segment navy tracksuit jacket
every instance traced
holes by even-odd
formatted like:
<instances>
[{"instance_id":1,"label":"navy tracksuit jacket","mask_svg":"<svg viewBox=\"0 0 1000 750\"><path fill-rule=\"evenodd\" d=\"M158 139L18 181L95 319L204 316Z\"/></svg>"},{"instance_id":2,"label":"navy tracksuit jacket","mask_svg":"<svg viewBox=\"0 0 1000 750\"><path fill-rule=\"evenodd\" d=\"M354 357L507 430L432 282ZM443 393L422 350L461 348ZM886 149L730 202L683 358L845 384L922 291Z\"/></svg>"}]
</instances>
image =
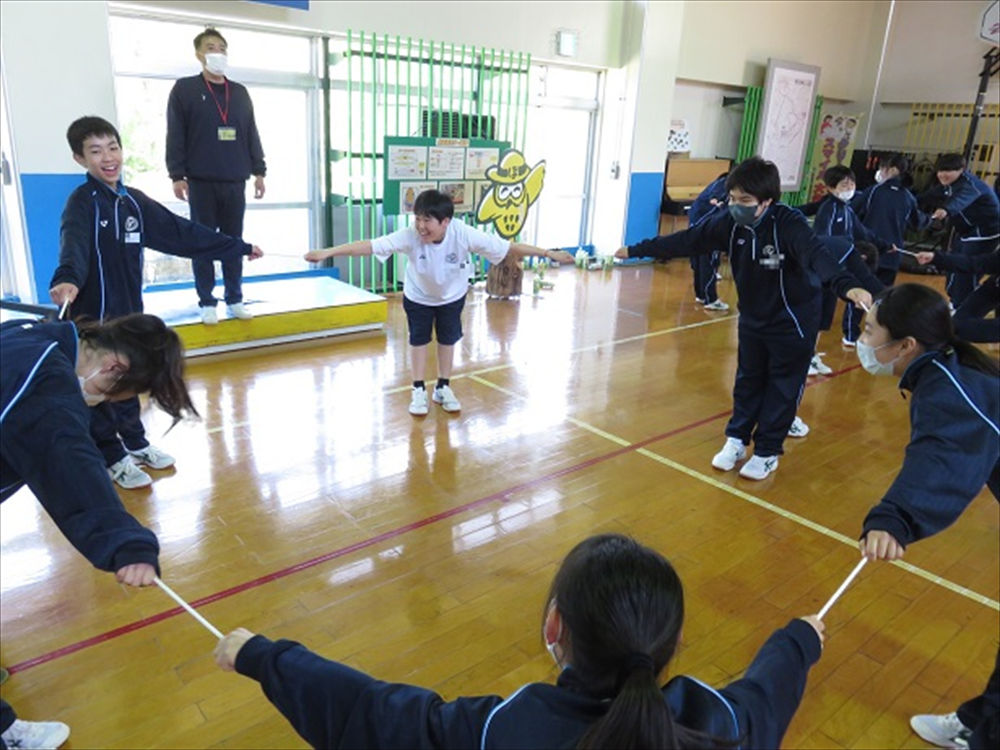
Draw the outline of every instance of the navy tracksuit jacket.
<instances>
[{"instance_id":1,"label":"navy tracksuit jacket","mask_svg":"<svg viewBox=\"0 0 1000 750\"><path fill-rule=\"evenodd\" d=\"M908 227L920 231L929 225L930 217L919 210L914 194L904 187L899 177L894 177L861 190L852 200L851 206L866 227L883 240L900 248L905 248L905 232ZM884 282L892 283L900 264L900 255L896 253L880 253L878 269L885 269L888 273L880 275Z\"/></svg>"},{"instance_id":2,"label":"navy tracksuit jacket","mask_svg":"<svg viewBox=\"0 0 1000 750\"><path fill-rule=\"evenodd\" d=\"M706 303L712 303L718 299L716 288L716 273L719 263L719 255L717 251L706 255L699 254L690 256L690 264L693 272L695 297ZM689 226L700 223L716 212L725 211L728 198L726 187L727 176L722 176L713 181L700 193L692 204L688 212ZM717 200L716 206L711 203L712 199Z\"/></svg>"},{"instance_id":3,"label":"navy tracksuit jacket","mask_svg":"<svg viewBox=\"0 0 1000 750\"><path fill-rule=\"evenodd\" d=\"M573 748L591 725L606 712L611 696L591 694L570 666L562 672L556 685L534 682L523 687L506 699L493 695L444 701L437 693L415 686L382 682L342 664L324 659L295 642L255 636L243 646L236 659L236 671L258 681L267 697L311 746L321 748L406 748L413 750L437 748ZM777 748L802 698L809 668L820 657L820 642L809 623L795 620L770 636L742 677L718 691L688 676L676 676L663 687L663 695L677 723L715 736L739 740L732 748Z\"/></svg>"}]
</instances>

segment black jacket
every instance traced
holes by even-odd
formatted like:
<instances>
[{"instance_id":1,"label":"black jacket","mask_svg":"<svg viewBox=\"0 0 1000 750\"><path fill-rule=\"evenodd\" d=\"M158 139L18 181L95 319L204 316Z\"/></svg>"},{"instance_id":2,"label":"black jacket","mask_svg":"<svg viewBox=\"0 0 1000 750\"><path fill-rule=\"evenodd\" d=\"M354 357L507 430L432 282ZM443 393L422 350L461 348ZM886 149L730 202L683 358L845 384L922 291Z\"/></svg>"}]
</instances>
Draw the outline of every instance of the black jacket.
<instances>
[{"instance_id":1,"label":"black jacket","mask_svg":"<svg viewBox=\"0 0 1000 750\"><path fill-rule=\"evenodd\" d=\"M888 531L902 546L939 532L954 522L986 484L1000 501L1000 388L995 377L959 364L954 353L929 352L912 361L902 376L899 387L912 392L910 403L911 435L901 470L880 503L869 512L863 524L864 533L874 530Z\"/></svg>"},{"instance_id":2,"label":"black jacket","mask_svg":"<svg viewBox=\"0 0 1000 750\"><path fill-rule=\"evenodd\" d=\"M928 190L924 195L929 196L939 196L945 199L944 207L959 237L966 239L989 238L995 240L1000 236L1000 201L992 188L966 169L956 181L947 186L937 185Z\"/></svg>"},{"instance_id":3,"label":"black jacket","mask_svg":"<svg viewBox=\"0 0 1000 750\"><path fill-rule=\"evenodd\" d=\"M881 238L872 231L857 217L850 204L843 201L830 193L819 202L812 229L820 236L839 237L843 236L854 240L868 242L875 245L880 252L888 251L892 245L891 241Z\"/></svg>"},{"instance_id":4,"label":"black jacket","mask_svg":"<svg viewBox=\"0 0 1000 750\"><path fill-rule=\"evenodd\" d=\"M119 183L118 192L88 174L86 182L72 192L62 213L59 262L49 287L66 282L78 287L79 293L71 308L72 316L85 315L100 320L142 311L142 278L143 248L147 247L166 253L187 257L207 257L220 260L250 254L252 246L176 215L138 190Z\"/></svg>"},{"instance_id":5,"label":"black jacket","mask_svg":"<svg viewBox=\"0 0 1000 750\"><path fill-rule=\"evenodd\" d=\"M848 290L862 285L832 257L799 211L779 203L770 206L754 226L739 226L727 211L721 212L684 231L643 241L628 248L630 257L674 258L727 248L739 298L739 325L765 335L815 338L820 323L821 283L827 283L838 296L843 297Z\"/></svg>"},{"instance_id":6,"label":"black jacket","mask_svg":"<svg viewBox=\"0 0 1000 750\"><path fill-rule=\"evenodd\" d=\"M228 111L226 111L226 85L209 84L202 74L177 80L169 95L167 113L166 164L171 180L196 179L215 181L246 181L251 174L261 176L266 174L264 155L255 120L252 102L244 85L227 80L229 96ZM236 132L234 140L220 140L219 127L233 128ZM219 109L226 113L225 124Z\"/></svg>"},{"instance_id":7,"label":"black jacket","mask_svg":"<svg viewBox=\"0 0 1000 750\"><path fill-rule=\"evenodd\" d=\"M895 177L873 185L858 193L852 201L851 206L867 228L880 237L900 248L904 248L905 232L908 227L917 230L925 229L930 224L930 217L919 210L916 197L902 183L901 177ZM901 256L897 253L882 253L879 258L879 268L899 269Z\"/></svg>"},{"instance_id":8,"label":"black jacket","mask_svg":"<svg viewBox=\"0 0 1000 750\"><path fill-rule=\"evenodd\" d=\"M409 685L385 683L342 664L321 658L296 642L255 636L241 648L235 664L238 672L259 681L266 696L310 745L321 748L408 748L414 750L440 748L574 748L588 727L606 712L610 696L590 694L570 667L563 671L556 684L534 683L526 685L506 699L495 695L463 697L447 702L431 690ZM676 722L717 737L741 740L734 748L777 748L803 696L809 668L820 657L820 642L811 625L797 619L770 636L742 677L718 691L688 676L674 677L662 691Z\"/></svg>"},{"instance_id":9,"label":"black jacket","mask_svg":"<svg viewBox=\"0 0 1000 750\"><path fill-rule=\"evenodd\" d=\"M125 510L111 482L103 458L90 435L90 413L82 397L75 370L78 340L74 323L36 323L16 319L0 325L0 503L26 484L65 536L97 569L115 571L128 564L149 563L158 569L158 543L154 534L142 526Z\"/></svg>"}]
</instances>

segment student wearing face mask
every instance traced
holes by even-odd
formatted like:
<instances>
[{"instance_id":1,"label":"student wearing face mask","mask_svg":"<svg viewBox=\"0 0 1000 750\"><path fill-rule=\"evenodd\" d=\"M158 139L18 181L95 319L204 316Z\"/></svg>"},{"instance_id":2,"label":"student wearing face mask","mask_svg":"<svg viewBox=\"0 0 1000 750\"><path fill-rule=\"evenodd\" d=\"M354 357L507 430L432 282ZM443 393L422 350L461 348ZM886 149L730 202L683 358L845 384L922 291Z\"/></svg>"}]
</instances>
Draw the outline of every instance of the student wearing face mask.
<instances>
[{"instance_id":1,"label":"student wearing face mask","mask_svg":"<svg viewBox=\"0 0 1000 750\"><path fill-rule=\"evenodd\" d=\"M177 421L186 414L197 416L183 379L183 348L177 335L156 317L136 314L102 324L45 323L12 320L0 325L0 503L26 485L69 542L98 569L115 573L116 581L133 586L149 586L159 571L157 538L124 509L105 468L105 461L90 435L90 405L132 398L143 392ZM0 700L0 739L10 747L56 747L68 737L69 728L58 722L28 722L17 719L10 705Z\"/></svg>"},{"instance_id":2,"label":"student wearing face mask","mask_svg":"<svg viewBox=\"0 0 1000 750\"><path fill-rule=\"evenodd\" d=\"M660 554L623 535L608 534L589 537L575 547L563 561L551 585L542 621L542 637L560 672L555 684L538 682L525 685L507 699L493 694L446 701L431 690L411 685L388 683L320 656L291 640L273 641L240 628L217 642L215 660L224 671L235 671L259 682L266 696L312 747L381 748L777 748L803 696L809 669L821 655L824 625L815 615L797 619L771 634L741 678L717 690L691 677L678 675L662 686L661 680L679 644L684 615L683 586L671 564Z\"/></svg>"},{"instance_id":3,"label":"student wearing face mask","mask_svg":"<svg viewBox=\"0 0 1000 750\"><path fill-rule=\"evenodd\" d=\"M953 230L951 252L972 256L990 253L1000 245L1000 201L993 189L967 169L965 158L959 154L943 154L937 160L935 167L938 184L925 193L930 199L939 198L944 199L944 206L934 211L931 218L942 221L948 220ZM950 272L947 281L947 291L954 309L958 308L978 285L980 274L963 271Z\"/></svg>"},{"instance_id":4,"label":"student wearing face mask","mask_svg":"<svg viewBox=\"0 0 1000 750\"><path fill-rule=\"evenodd\" d=\"M864 520L860 544L862 554L871 559L894 560L902 558L908 545L944 530L956 520L985 486L1000 501L1000 393L997 364L981 351L955 336L947 302L937 291L919 284L902 284L884 291L867 315L856 353L867 372L899 378L899 388L910 393L911 436L900 471L883 497ZM1000 742L1000 653L984 694L963 704L954 714L913 716L911 726L924 740L949 748L996 748Z\"/></svg>"},{"instance_id":5,"label":"student wearing face mask","mask_svg":"<svg viewBox=\"0 0 1000 750\"><path fill-rule=\"evenodd\" d=\"M876 174L876 184L857 193L852 200L852 206L864 225L876 235L897 248L903 248L907 228L918 230L924 229L930 224L930 217L918 209L916 198L904 184L910 165L908 159L899 153L881 162ZM893 285L900 266L901 254L882 252L879 258L876 275L885 286ZM851 346L856 339L845 338L845 344Z\"/></svg>"},{"instance_id":6,"label":"student wearing face mask","mask_svg":"<svg viewBox=\"0 0 1000 750\"><path fill-rule=\"evenodd\" d=\"M264 197L266 166L251 99L246 87L226 78L228 43L217 29L207 28L194 38L195 55L204 69L197 75L179 79L170 92L167 109L166 164L176 198L189 203L191 220L233 237L242 237L246 200L246 181L254 176L254 199ZM192 258L192 267L202 322L207 325L217 324L214 263L211 258ZM241 256L221 260L224 288L224 298L230 318L249 319L253 315L244 307L242 290L243 262Z\"/></svg>"},{"instance_id":7,"label":"student wearing face mask","mask_svg":"<svg viewBox=\"0 0 1000 750\"><path fill-rule=\"evenodd\" d=\"M837 295L855 304L869 305L871 297L859 281L837 263L799 211L780 203L780 178L776 165L754 156L738 165L728 176L729 210L684 231L616 250L616 257L680 257L727 248L739 299L738 364L733 393L733 414L726 428L726 442L711 462L714 468L729 472L746 456L746 447L754 442L754 455L740 468L740 477L761 481L776 470L786 436L792 426L814 352L821 311L820 283L828 283Z\"/></svg>"}]
</instances>

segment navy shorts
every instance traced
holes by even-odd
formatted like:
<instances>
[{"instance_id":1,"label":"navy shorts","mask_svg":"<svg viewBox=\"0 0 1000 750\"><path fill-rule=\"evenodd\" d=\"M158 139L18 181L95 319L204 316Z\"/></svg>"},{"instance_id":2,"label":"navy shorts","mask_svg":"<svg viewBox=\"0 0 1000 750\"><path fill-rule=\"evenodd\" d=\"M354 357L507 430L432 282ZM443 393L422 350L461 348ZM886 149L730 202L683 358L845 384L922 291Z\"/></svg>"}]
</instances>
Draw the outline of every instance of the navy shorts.
<instances>
[{"instance_id":1,"label":"navy shorts","mask_svg":"<svg viewBox=\"0 0 1000 750\"><path fill-rule=\"evenodd\" d=\"M417 303L403 295L403 306L407 316L409 331L409 343L413 346L422 346L431 342L431 333L433 324L438 344L453 345L462 338L461 314L465 304L465 295L452 303L436 306L430 306Z\"/></svg>"}]
</instances>

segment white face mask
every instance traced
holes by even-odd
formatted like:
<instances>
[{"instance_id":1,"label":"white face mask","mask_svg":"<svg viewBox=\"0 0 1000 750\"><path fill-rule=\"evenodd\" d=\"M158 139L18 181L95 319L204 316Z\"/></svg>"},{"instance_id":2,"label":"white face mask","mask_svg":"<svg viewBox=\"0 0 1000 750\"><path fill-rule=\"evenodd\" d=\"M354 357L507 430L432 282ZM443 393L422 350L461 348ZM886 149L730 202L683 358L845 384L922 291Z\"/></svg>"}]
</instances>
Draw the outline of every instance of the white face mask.
<instances>
[{"instance_id":1,"label":"white face mask","mask_svg":"<svg viewBox=\"0 0 1000 750\"><path fill-rule=\"evenodd\" d=\"M890 341L877 347L873 347L858 340L856 344L856 351L860 362L865 370L873 375L883 375L890 376L894 374L893 369L898 357L887 363L883 363L877 359L875 352L880 349L895 342Z\"/></svg>"},{"instance_id":2,"label":"white face mask","mask_svg":"<svg viewBox=\"0 0 1000 750\"><path fill-rule=\"evenodd\" d=\"M227 68L227 55L222 53L205 53L205 65L207 70L211 73L217 75L224 75Z\"/></svg>"},{"instance_id":3,"label":"white face mask","mask_svg":"<svg viewBox=\"0 0 1000 750\"><path fill-rule=\"evenodd\" d=\"M879 184L885 181L886 177L882 170L877 170L875 177L875 181Z\"/></svg>"},{"instance_id":4,"label":"white face mask","mask_svg":"<svg viewBox=\"0 0 1000 750\"><path fill-rule=\"evenodd\" d=\"M85 387L87 382L97 376L101 371L100 367L86 377L78 375L78 380L83 397L88 407L94 407L104 402L107 398L106 394L92 394L87 392Z\"/></svg>"},{"instance_id":5,"label":"white face mask","mask_svg":"<svg viewBox=\"0 0 1000 750\"><path fill-rule=\"evenodd\" d=\"M855 189L851 189L836 193L836 197L846 203L850 201L854 197L855 193Z\"/></svg>"}]
</instances>

